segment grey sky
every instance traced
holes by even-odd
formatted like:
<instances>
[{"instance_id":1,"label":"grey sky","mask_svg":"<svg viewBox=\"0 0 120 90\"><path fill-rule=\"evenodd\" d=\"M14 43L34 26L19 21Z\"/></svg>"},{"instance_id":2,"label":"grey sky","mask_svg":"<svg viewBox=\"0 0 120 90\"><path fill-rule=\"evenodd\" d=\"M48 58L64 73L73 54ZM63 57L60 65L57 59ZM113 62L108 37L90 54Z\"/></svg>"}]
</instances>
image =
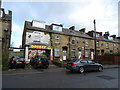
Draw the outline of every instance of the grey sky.
<instances>
[{"instance_id":1,"label":"grey sky","mask_svg":"<svg viewBox=\"0 0 120 90\"><path fill-rule=\"evenodd\" d=\"M87 31L93 30L93 20L96 19L97 31L104 32L109 31L111 35L112 34L116 34L118 37L118 2L119 0L81 0L78 2L3 2L2 5L6 10L12 10L13 14L12 38L13 43L14 41L14 46L18 46L21 45L23 29L24 25L24 21L32 21L33 19L45 21L47 25L48 24L55 23L59 23L63 24L64 27L67 28L73 25L75 25L77 31L78 30L82 28L86 28L86 32Z\"/></svg>"}]
</instances>

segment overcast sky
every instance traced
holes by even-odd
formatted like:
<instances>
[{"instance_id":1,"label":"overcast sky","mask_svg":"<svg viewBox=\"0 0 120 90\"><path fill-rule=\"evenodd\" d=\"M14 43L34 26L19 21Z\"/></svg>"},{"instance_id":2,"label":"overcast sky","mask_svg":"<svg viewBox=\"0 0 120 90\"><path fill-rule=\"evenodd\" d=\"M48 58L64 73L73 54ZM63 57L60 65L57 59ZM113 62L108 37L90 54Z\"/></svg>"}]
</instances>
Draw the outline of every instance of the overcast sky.
<instances>
[{"instance_id":1,"label":"overcast sky","mask_svg":"<svg viewBox=\"0 0 120 90\"><path fill-rule=\"evenodd\" d=\"M96 30L105 33L103 32L109 31L112 36L114 34L118 36L118 1L120 0L81 0L69 2L65 2L61 0L63 2L54 2L51 0L49 1L51 2L39 2L41 1L31 2L22 2L11 2L8 0L9 2L2 2L2 7L5 8L7 14L8 9L12 11L12 38L11 43L14 42L14 47L19 47L22 43L22 36L24 24L25 21L40 20L44 21L47 23L45 24L58 23L63 24L63 27L68 28L74 25L76 30L80 30L82 28L86 28L86 32L87 32L94 29L93 24L93 20L96 19Z\"/></svg>"}]
</instances>

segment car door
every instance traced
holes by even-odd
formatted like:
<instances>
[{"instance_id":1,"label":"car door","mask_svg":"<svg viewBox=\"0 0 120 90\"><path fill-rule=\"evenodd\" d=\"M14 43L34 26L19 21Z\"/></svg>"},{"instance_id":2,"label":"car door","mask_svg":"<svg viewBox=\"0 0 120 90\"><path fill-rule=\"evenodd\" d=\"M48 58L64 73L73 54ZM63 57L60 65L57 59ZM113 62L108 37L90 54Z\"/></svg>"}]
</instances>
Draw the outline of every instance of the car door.
<instances>
[{"instance_id":1,"label":"car door","mask_svg":"<svg viewBox=\"0 0 120 90\"><path fill-rule=\"evenodd\" d=\"M81 66L84 66L85 70L88 71L89 71L90 67L89 69L88 61L86 60L82 60L79 62L83 65Z\"/></svg>"},{"instance_id":2,"label":"car door","mask_svg":"<svg viewBox=\"0 0 120 90\"><path fill-rule=\"evenodd\" d=\"M97 70L96 69L98 66L95 64L96 63L90 60L88 60L88 64L91 71L93 70Z\"/></svg>"}]
</instances>

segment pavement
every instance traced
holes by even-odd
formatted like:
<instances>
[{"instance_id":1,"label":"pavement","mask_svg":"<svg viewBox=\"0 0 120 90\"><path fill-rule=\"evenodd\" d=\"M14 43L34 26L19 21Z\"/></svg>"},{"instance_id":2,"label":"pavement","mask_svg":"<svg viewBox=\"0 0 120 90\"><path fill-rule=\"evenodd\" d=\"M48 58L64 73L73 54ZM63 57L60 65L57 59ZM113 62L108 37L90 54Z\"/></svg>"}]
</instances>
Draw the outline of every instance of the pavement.
<instances>
[{"instance_id":1,"label":"pavement","mask_svg":"<svg viewBox=\"0 0 120 90\"><path fill-rule=\"evenodd\" d=\"M120 65L103 65L103 68L106 69L116 68L120 68Z\"/></svg>"}]
</instances>

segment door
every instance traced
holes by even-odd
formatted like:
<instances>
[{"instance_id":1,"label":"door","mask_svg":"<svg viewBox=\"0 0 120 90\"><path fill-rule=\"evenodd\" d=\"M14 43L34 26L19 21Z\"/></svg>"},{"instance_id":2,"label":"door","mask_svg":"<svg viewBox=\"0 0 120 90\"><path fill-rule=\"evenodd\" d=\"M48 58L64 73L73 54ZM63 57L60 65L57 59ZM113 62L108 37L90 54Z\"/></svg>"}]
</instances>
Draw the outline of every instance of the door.
<instances>
[{"instance_id":1,"label":"door","mask_svg":"<svg viewBox=\"0 0 120 90\"><path fill-rule=\"evenodd\" d=\"M78 59L79 59L83 58L81 57L82 55L81 51L78 51Z\"/></svg>"},{"instance_id":2,"label":"door","mask_svg":"<svg viewBox=\"0 0 120 90\"><path fill-rule=\"evenodd\" d=\"M63 53L63 60L66 60L67 59L66 55L68 54L65 52L68 52L64 50Z\"/></svg>"}]
</instances>

